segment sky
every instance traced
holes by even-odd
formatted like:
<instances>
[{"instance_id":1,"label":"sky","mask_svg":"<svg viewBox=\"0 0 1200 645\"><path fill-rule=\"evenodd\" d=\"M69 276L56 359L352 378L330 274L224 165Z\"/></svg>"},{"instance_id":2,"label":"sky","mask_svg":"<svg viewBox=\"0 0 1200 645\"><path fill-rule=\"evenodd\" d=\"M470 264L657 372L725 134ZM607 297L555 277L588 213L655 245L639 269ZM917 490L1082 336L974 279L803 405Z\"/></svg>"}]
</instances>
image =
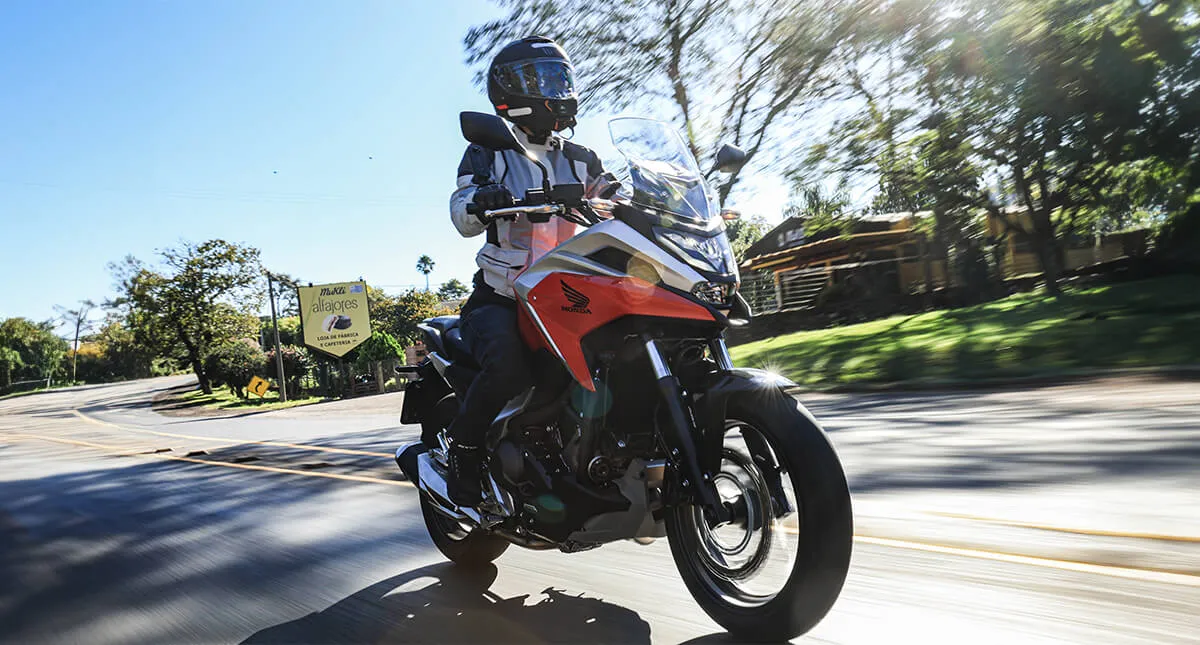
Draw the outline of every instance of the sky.
<instances>
[{"instance_id":1,"label":"sky","mask_svg":"<svg viewBox=\"0 0 1200 645\"><path fill-rule=\"evenodd\" d=\"M0 278L4 294L0 315L45 320L55 316L55 305L72 305L83 299L101 301L116 294L108 264L129 255L153 262L156 251L187 241L221 238L258 247L265 267L317 283L359 279L394 293L425 282L414 266L422 253L434 258L433 286L454 277L468 283L481 240L460 238L448 218L448 198L465 144L457 127L459 110L491 111L464 61L462 38L470 26L500 15L495 5L479 0L431 3L388 0L337 3L302 0L111 1L11 0L0 4ZM787 191L765 179L760 193L742 208L777 222ZM606 146L606 114L585 111L574 140L603 150Z\"/></svg>"}]
</instances>

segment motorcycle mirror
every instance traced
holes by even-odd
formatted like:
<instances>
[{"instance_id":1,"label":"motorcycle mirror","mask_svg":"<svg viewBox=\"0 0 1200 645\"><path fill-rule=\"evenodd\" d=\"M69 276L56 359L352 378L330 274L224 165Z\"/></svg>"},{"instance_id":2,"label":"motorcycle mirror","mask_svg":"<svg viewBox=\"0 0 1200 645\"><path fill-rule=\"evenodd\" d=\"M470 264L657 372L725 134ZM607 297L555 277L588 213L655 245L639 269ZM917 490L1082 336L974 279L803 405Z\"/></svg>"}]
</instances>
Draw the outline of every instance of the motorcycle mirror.
<instances>
[{"instance_id":1,"label":"motorcycle mirror","mask_svg":"<svg viewBox=\"0 0 1200 645\"><path fill-rule=\"evenodd\" d=\"M738 169L745 163L747 155L744 151L737 147L729 144L724 144L717 154L714 170L723 173L731 173Z\"/></svg>"},{"instance_id":2,"label":"motorcycle mirror","mask_svg":"<svg viewBox=\"0 0 1200 645\"><path fill-rule=\"evenodd\" d=\"M464 138L470 142L491 150L511 150L527 156L527 152L514 135L504 120L495 115L476 112L465 111L460 113L460 126Z\"/></svg>"}]
</instances>

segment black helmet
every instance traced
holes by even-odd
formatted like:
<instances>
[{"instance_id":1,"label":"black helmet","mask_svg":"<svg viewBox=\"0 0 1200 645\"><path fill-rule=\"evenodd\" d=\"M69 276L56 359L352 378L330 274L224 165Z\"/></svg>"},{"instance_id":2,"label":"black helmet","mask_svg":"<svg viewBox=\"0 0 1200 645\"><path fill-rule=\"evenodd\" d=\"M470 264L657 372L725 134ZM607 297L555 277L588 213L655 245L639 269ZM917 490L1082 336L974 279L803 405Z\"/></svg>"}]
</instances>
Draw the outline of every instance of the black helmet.
<instances>
[{"instance_id":1,"label":"black helmet","mask_svg":"<svg viewBox=\"0 0 1200 645\"><path fill-rule=\"evenodd\" d=\"M561 47L546 37L531 37L510 43L500 50L491 63L487 77L488 96L498 114L519 126L523 126L537 136L544 137L553 131L560 131L574 126L578 100L574 84L574 71L569 59Z\"/></svg>"}]
</instances>

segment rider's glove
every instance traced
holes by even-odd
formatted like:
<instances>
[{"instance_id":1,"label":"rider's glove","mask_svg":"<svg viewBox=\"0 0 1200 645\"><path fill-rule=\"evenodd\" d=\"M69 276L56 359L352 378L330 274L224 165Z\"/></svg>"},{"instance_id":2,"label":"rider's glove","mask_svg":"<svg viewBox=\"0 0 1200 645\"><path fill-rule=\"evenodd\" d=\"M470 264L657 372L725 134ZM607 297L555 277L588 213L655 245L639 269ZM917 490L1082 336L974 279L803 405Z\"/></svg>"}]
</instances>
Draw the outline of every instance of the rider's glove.
<instances>
[{"instance_id":1,"label":"rider's glove","mask_svg":"<svg viewBox=\"0 0 1200 645\"><path fill-rule=\"evenodd\" d=\"M514 203L514 198L508 188L501 184L486 184L476 188L472 202L475 206L474 210L477 218L486 223L488 222L485 211L511 207Z\"/></svg>"},{"instance_id":2,"label":"rider's glove","mask_svg":"<svg viewBox=\"0 0 1200 645\"><path fill-rule=\"evenodd\" d=\"M613 173L604 172L592 180L588 187L587 194L588 197L607 199L612 199L623 186Z\"/></svg>"}]
</instances>

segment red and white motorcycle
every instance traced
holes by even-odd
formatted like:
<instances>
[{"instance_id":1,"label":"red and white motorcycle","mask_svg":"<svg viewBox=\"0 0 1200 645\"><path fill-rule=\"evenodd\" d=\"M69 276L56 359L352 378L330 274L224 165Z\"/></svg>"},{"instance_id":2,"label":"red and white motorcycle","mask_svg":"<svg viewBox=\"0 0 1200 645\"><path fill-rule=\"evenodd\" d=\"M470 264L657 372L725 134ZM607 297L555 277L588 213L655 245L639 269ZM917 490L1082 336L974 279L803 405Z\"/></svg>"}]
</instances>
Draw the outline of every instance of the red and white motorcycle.
<instances>
[{"instance_id":1,"label":"red and white motorcycle","mask_svg":"<svg viewBox=\"0 0 1200 645\"><path fill-rule=\"evenodd\" d=\"M537 384L510 402L490 428L484 501L474 509L456 506L447 496L447 428L478 369L457 328L458 317L434 318L422 325L429 353L406 392L401 421L422 424L421 440L398 449L396 463L419 488L425 522L435 544L450 560L470 566L493 561L510 545L575 552L623 539L647 543L665 536L686 586L705 611L739 640L786 640L808 631L828 612L842 589L852 548L852 511L846 480L834 449L812 415L785 390L793 384L765 371L734 368L724 340L725 328L748 321L751 312L737 291L739 278L722 220L695 160L676 131L653 119L619 118L609 124L613 142L628 162L630 198L615 201L585 200L582 184L543 185L512 207L487 213L491 216L564 217L588 228L527 267L515 281L521 333L535 357ZM526 153L499 116L468 112L460 116L465 138L486 148ZM717 168L728 169L745 159L742 152L728 145L718 154Z\"/></svg>"}]
</instances>

